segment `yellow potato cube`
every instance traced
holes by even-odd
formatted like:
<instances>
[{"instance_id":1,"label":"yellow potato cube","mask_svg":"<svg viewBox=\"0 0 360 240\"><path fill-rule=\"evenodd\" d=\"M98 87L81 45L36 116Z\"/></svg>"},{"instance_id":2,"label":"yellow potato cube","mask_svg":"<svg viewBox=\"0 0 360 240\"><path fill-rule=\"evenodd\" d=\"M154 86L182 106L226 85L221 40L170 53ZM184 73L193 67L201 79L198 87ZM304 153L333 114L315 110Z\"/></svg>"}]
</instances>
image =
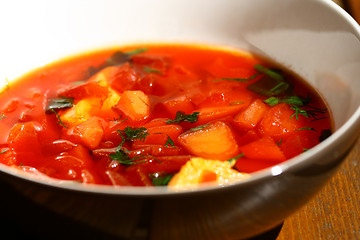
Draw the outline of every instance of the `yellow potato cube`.
<instances>
[{"instance_id":1,"label":"yellow potato cube","mask_svg":"<svg viewBox=\"0 0 360 240\"><path fill-rule=\"evenodd\" d=\"M217 185L223 185L227 183L248 178L249 174L245 173L241 173L232 168L231 163L227 161L212 160L196 157L187 162L180 170L170 181L168 185L169 187L177 189L181 189L196 188L199 184L213 180Z\"/></svg>"}]
</instances>

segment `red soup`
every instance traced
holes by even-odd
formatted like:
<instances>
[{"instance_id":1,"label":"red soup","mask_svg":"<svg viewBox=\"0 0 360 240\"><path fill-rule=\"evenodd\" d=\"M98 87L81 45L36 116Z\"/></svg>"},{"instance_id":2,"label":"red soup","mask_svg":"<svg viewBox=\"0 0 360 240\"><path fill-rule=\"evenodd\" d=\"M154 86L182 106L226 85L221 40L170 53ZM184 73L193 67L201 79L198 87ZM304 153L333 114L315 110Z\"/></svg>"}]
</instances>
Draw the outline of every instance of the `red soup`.
<instances>
[{"instance_id":1,"label":"red soup","mask_svg":"<svg viewBox=\"0 0 360 240\"><path fill-rule=\"evenodd\" d=\"M152 186L166 185L178 187L205 182L216 181L220 184L247 177L251 173L275 165L302 153L320 142L331 134L331 118L323 99L301 79L283 68L246 53L197 46L169 45L145 45L93 52L59 61L36 70L4 87L0 97L0 163L54 178L89 183L111 185Z\"/></svg>"}]
</instances>

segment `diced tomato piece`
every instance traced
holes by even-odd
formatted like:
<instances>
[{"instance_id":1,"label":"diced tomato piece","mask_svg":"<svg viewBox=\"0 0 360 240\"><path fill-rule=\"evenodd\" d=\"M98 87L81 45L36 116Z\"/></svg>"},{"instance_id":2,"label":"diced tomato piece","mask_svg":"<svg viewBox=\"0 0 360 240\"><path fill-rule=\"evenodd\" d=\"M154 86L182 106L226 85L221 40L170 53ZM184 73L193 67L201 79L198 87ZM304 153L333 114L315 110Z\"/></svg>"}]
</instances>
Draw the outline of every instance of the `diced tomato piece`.
<instances>
[{"instance_id":1,"label":"diced tomato piece","mask_svg":"<svg viewBox=\"0 0 360 240\"><path fill-rule=\"evenodd\" d=\"M135 155L149 154L153 156L173 156L183 154L183 150L175 145L174 147L170 146L167 147L163 145L149 145L143 144L145 145L133 145L133 148L138 150L136 150L132 151L129 155L131 156L132 152L136 152L137 154Z\"/></svg>"},{"instance_id":2,"label":"diced tomato piece","mask_svg":"<svg viewBox=\"0 0 360 240\"><path fill-rule=\"evenodd\" d=\"M46 144L43 147L44 150L43 153L48 156L55 155L59 154L63 152L67 152L69 151L77 145L67 140L60 139Z\"/></svg>"},{"instance_id":3,"label":"diced tomato piece","mask_svg":"<svg viewBox=\"0 0 360 240\"><path fill-rule=\"evenodd\" d=\"M166 109L167 109L173 119L175 117L177 112L180 111L184 112L185 114L189 114L193 112L194 111L194 107L192 103L191 99L184 95L173 98L172 98L164 102L163 103Z\"/></svg>"},{"instance_id":4,"label":"diced tomato piece","mask_svg":"<svg viewBox=\"0 0 360 240\"><path fill-rule=\"evenodd\" d=\"M110 71L107 77L106 77L108 82L110 83L111 88L112 88L120 93L126 90L132 90L136 83L139 77L135 70L133 69L129 63L126 63L119 66L115 69L111 69L111 73Z\"/></svg>"},{"instance_id":5,"label":"diced tomato piece","mask_svg":"<svg viewBox=\"0 0 360 240\"><path fill-rule=\"evenodd\" d=\"M117 110L118 109L131 119L135 121L139 121L148 118L150 114L151 104L149 97L141 91L124 91L119 101L116 106Z\"/></svg>"},{"instance_id":6,"label":"diced tomato piece","mask_svg":"<svg viewBox=\"0 0 360 240\"><path fill-rule=\"evenodd\" d=\"M108 94L108 88L100 85L96 82L86 82L84 83L79 85L75 85L70 87L67 87L58 91L58 95L61 96L68 97L76 99L81 99L90 97L105 98Z\"/></svg>"},{"instance_id":7,"label":"diced tomato piece","mask_svg":"<svg viewBox=\"0 0 360 240\"><path fill-rule=\"evenodd\" d=\"M94 171L91 171L87 169L82 169L81 172L82 182L88 184L101 184L102 182L101 180Z\"/></svg>"},{"instance_id":8,"label":"diced tomato piece","mask_svg":"<svg viewBox=\"0 0 360 240\"><path fill-rule=\"evenodd\" d=\"M149 172L147 168L142 165L141 165L136 164L131 166L126 170L127 176L127 178L131 184L131 185L138 186L151 186L153 185L151 180L149 176Z\"/></svg>"},{"instance_id":9,"label":"diced tomato piece","mask_svg":"<svg viewBox=\"0 0 360 240\"><path fill-rule=\"evenodd\" d=\"M238 114L234 117L234 121L239 128L242 129L251 129L255 127L261 120L265 114L270 108L270 107L261 100L257 99L251 103L244 111Z\"/></svg>"},{"instance_id":10,"label":"diced tomato piece","mask_svg":"<svg viewBox=\"0 0 360 240\"><path fill-rule=\"evenodd\" d=\"M235 164L235 168L240 172L251 173L267 168L273 166L274 164L273 162L265 161L257 159L251 159L244 157L242 157L238 159Z\"/></svg>"},{"instance_id":11,"label":"diced tomato piece","mask_svg":"<svg viewBox=\"0 0 360 240\"><path fill-rule=\"evenodd\" d=\"M284 154L288 159L300 154L304 152L304 150L308 148L308 144L307 143L306 138L304 138L299 135L293 135L281 140L281 142L279 146L284 153Z\"/></svg>"},{"instance_id":12,"label":"diced tomato piece","mask_svg":"<svg viewBox=\"0 0 360 240\"><path fill-rule=\"evenodd\" d=\"M226 160L237 155L239 151L238 146L234 137L231 129L228 125L221 121L217 121L208 125L204 128L195 131L191 131L181 134L178 138L179 143L189 151L195 155L208 159Z\"/></svg>"},{"instance_id":13,"label":"diced tomato piece","mask_svg":"<svg viewBox=\"0 0 360 240\"><path fill-rule=\"evenodd\" d=\"M14 165L18 165L18 161L17 163L15 155L13 151L7 148L1 148L0 151L1 151L0 158L0 163L10 166Z\"/></svg>"},{"instance_id":14,"label":"diced tomato piece","mask_svg":"<svg viewBox=\"0 0 360 240\"><path fill-rule=\"evenodd\" d=\"M177 137L182 133L182 127L178 125L172 124L168 124L170 125L152 127L147 130L148 136L146 136L145 140L134 140L133 142L133 146L135 147L140 145L140 146L145 144L149 145L165 145L165 144L170 136L171 140L176 141Z\"/></svg>"},{"instance_id":15,"label":"diced tomato piece","mask_svg":"<svg viewBox=\"0 0 360 240\"><path fill-rule=\"evenodd\" d=\"M86 121L76 126L69 129L68 128L67 134L70 138L74 140L74 142L79 142L87 147L91 149L95 149L100 143L103 137L104 132L103 130L103 126L102 122L103 120L97 117L92 117Z\"/></svg>"},{"instance_id":16,"label":"diced tomato piece","mask_svg":"<svg viewBox=\"0 0 360 240\"><path fill-rule=\"evenodd\" d=\"M276 163L281 162L286 160L285 156L276 143L271 137L264 137L260 139L239 147L240 151L245 154L245 157L251 159L256 159L266 161L274 162Z\"/></svg>"},{"instance_id":17,"label":"diced tomato piece","mask_svg":"<svg viewBox=\"0 0 360 240\"><path fill-rule=\"evenodd\" d=\"M259 130L262 134L274 137L278 140L283 137L291 135L296 134L296 130L306 126L306 123L304 123L304 116L300 115L298 119L294 116L294 110L290 109L289 105L285 103L281 103L276 105L266 112L263 118L259 124Z\"/></svg>"},{"instance_id":18,"label":"diced tomato piece","mask_svg":"<svg viewBox=\"0 0 360 240\"><path fill-rule=\"evenodd\" d=\"M206 99L200 105L201 108L217 107L224 106L222 107L233 106L237 106L242 107L242 109L247 107L251 102L253 98L253 97L250 93L238 88L239 87L236 87L228 89L216 88L214 89L216 90L212 90L210 96Z\"/></svg>"},{"instance_id":19,"label":"diced tomato piece","mask_svg":"<svg viewBox=\"0 0 360 240\"><path fill-rule=\"evenodd\" d=\"M108 177L113 185L118 186L127 186L131 185L126 176L117 172L109 170L108 170L105 172Z\"/></svg>"},{"instance_id":20,"label":"diced tomato piece","mask_svg":"<svg viewBox=\"0 0 360 240\"><path fill-rule=\"evenodd\" d=\"M161 126L165 126L167 125L166 122L168 119L166 118L156 118L144 124L144 127L147 129L154 127Z\"/></svg>"},{"instance_id":21,"label":"diced tomato piece","mask_svg":"<svg viewBox=\"0 0 360 240\"><path fill-rule=\"evenodd\" d=\"M166 74L168 67L169 64L168 59L164 58L165 57L155 56L137 55L133 55L132 57L131 55L131 60L134 65L136 65L140 66L144 68L145 67L157 70L162 74Z\"/></svg>"},{"instance_id":22,"label":"diced tomato piece","mask_svg":"<svg viewBox=\"0 0 360 240\"><path fill-rule=\"evenodd\" d=\"M19 100L14 100L16 99L12 100L7 104L7 105L3 111L5 113L9 113L13 112L18 108L19 104Z\"/></svg>"},{"instance_id":23,"label":"diced tomato piece","mask_svg":"<svg viewBox=\"0 0 360 240\"><path fill-rule=\"evenodd\" d=\"M231 117L238 113L243 107L244 106L238 105L233 105L235 106L220 107L204 108L193 111L195 112L199 112L198 120L195 125L201 125L211 121L227 117Z\"/></svg>"},{"instance_id":24,"label":"diced tomato piece","mask_svg":"<svg viewBox=\"0 0 360 240\"><path fill-rule=\"evenodd\" d=\"M205 70L206 70L213 75L218 78L247 78L251 76L257 72L253 69L253 65L257 63L255 59L248 58L244 61L237 59L236 58L232 59L217 58L214 62L210 64L205 66Z\"/></svg>"},{"instance_id":25,"label":"diced tomato piece","mask_svg":"<svg viewBox=\"0 0 360 240\"><path fill-rule=\"evenodd\" d=\"M239 146L244 145L259 139L260 137L260 135L254 130L250 130L248 131L244 134L237 137L237 141Z\"/></svg>"},{"instance_id":26,"label":"diced tomato piece","mask_svg":"<svg viewBox=\"0 0 360 240\"><path fill-rule=\"evenodd\" d=\"M37 131L33 122L27 122L29 123L19 124L15 124L11 130L7 140L9 147L13 149L16 153L23 152L36 152L36 153L40 152L40 147L38 139L38 135Z\"/></svg>"}]
</instances>

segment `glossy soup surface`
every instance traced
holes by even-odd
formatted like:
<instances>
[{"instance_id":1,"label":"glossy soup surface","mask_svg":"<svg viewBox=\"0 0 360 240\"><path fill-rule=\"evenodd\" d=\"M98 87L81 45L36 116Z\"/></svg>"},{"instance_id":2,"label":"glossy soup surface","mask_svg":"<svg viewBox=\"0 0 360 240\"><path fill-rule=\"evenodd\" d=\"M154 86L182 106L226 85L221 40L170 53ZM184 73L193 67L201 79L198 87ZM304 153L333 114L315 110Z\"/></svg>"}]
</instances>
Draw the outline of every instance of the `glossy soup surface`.
<instances>
[{"instance_id":1,"label":"glossy soup surface","mask_svg":"<svg viewBox=\"0 0 360 240\"><path fill-rule=\"evenodd\" d=\"M213 181L219 184L248 177L250 173L278 164L307 150L317 144L331 134L331 119L325 104L319 95L299 78L284 69L249 54L206 47L175 45L146 45L117 49L96 51L61 60L34 71L7 85L0 94L0 162L38 175L46 175L53 178L89 183L113 185L152 186L167 185L177 187Z\"/></svg>"}]
</instances>

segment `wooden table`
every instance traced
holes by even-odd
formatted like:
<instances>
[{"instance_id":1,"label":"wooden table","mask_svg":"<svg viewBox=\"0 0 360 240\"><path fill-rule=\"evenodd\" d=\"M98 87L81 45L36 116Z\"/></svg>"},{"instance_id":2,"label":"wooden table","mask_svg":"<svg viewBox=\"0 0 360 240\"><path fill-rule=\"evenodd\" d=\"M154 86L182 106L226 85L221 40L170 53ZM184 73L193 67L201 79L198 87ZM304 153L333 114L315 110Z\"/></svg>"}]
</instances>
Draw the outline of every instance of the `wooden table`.
<instances>
[{"instance_id":1,"label":"wooden table","mask_svg":"<svg viewBox=\"0 0 360 240\"><path fill-rule=\"evenodd\" d=\"M353 240L360 239L360 139L347 158L337 173L327 185L323 188L321 192L299 211L294 214L285 220L277 240L323 240L341 240L346 239Z\"/></svg>"}]
</instances>

